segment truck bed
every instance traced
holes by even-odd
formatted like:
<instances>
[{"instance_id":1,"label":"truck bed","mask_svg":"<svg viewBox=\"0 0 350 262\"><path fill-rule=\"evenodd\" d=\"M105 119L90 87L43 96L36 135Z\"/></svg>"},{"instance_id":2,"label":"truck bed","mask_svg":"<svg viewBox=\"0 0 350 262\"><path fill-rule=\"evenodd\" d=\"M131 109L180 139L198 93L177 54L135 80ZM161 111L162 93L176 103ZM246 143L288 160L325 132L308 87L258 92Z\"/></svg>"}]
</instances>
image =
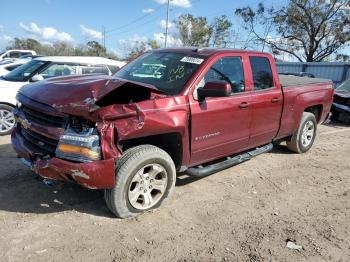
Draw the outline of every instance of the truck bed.
<instances>
[{"instance_id":1,"label":"truck bed","mask_svg":"<svg viewBox=\"0 0 350 262\"><path fill-rule=\"evenodd\" d=\"M328 79L315 78L303 77L288 75L279 74L279 79L282 87L288 87L305 85L316 84L325 83L329 83L332 81Z\"/></svg>"}]
</instances>

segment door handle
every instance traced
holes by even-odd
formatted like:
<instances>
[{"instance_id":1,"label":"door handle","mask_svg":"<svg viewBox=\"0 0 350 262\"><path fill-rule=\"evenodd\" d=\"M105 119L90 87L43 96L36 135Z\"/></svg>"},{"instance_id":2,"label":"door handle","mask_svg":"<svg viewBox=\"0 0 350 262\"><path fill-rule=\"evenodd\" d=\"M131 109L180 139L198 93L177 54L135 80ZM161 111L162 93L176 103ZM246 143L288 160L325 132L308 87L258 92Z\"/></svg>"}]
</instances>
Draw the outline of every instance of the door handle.
<instances>
[{"instance_id":1,"label":"door handle","mask_svg":"<svg viewBox=\"0 0 350 262\"><path fill-rule=\"evenodd\" d=\"M239 106L239 108L246 108L250 105L246 102L242 102Z\"/></svg>"},{"instance_id":2,"label":"door handle","mask_svg":"<svg viewBox=\"0 0 350 262\"><path fill-rule=\"evenodd\" d=\"M276 103L280 101L280 98L276 97L275 97L271 99L271 103Z\"/></svg>"}]
</instances>

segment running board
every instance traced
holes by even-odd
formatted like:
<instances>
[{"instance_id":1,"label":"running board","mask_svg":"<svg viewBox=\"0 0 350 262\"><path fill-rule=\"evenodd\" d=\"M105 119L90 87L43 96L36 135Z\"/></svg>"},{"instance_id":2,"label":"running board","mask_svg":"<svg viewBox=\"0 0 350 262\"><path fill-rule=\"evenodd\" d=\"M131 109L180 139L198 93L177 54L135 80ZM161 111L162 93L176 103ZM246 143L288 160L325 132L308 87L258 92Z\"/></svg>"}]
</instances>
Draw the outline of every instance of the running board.
<instances>
[{"instance_id":1,"label":"running board","mask_svg":"<svg viewBox=\"0 0 350 262\"><path fill-rule=\"evenodd\" d=\"M233 166L251 159L252 158L263 153L270 152L273 148L273 144L271 143L260 147L259 147L251 151L240 154L233 157L227 157L226 160L213 164L204 167L198 166L200 167L192 167L187 169L186 172L189 176L196 177L203 177L208 176L215 173Z\"/></svg>"}]
</instances>

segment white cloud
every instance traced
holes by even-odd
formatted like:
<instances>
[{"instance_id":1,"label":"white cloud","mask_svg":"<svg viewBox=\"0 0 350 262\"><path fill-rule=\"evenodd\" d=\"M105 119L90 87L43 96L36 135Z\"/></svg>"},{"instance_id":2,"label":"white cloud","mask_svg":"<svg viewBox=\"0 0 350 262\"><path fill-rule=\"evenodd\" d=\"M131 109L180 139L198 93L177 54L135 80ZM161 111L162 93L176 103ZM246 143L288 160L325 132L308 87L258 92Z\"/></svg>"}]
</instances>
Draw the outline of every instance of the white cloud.
<instances>
[{"instance_id":1,"label":"white cloud","mask_svg":"<svg viewBox=\"0 0 350 262\"><path fill-rule=\"evenodd\" d=\"M182 45L182 44L181 40L170 35L168 35L167 44L168 47L181 47ZM165 34L163 33L154 33L153 36L154 38L160 46L164 46L165 38Z\"/></svg>"},{"instance_id":2,"label":"white cloud","mask_svg":"<svg viewBox=\"0 0 350 262\"><path fill-rule=\"evenodd\" d=\"M12 42L13 38L13 37L7 35L3 35L1 36L0 37L0 52L8 46L11 40Z\"/></svg>"},{"instance_id":3,"label":"white cloud","mask_svg":"<svg viewBox=\"0 0 350 262\"><path fill-rule=\"evenodd\" d=\"M161 20L159 24L161 25L159 26L163 29L166 29L166 20L162 19L164 20ZM169 21L168 26L169 29L174 27L175 25L175 24Z\"/></svg>"},{"instance_id":4,"label":"white cloud","mask_svg":"<svg viewBox=\"0 0 350 262\"><path fill-rule=\"evenodd\" d=\"M120 39L119 42L118 40L119 44L127 46L131 46L137 44L135 43L144 42L148 42L148 38L145 36L141 36L137 34L133 35L133 36L126 39Z\"/></svg>"},{"instance_id":5,"label":"white cloud","mask_svg":"<svg viewBox=\"0 0 350 262\"><path fill-rule=\"evenodd\" d=\"M45 40L52 41L64 41L68 42L73 41L73 39L70 34L69 34L65 32L60 32L56 29L52 27L39 27L35 22L34 24L33 22L28 25L21 23L19 24L21 28L25 31L34 35L35 36Z\"/></svg>"},{"instance_id":6,"label":"white cloud","mask_svg":"<svg viewBox=\"0 0 350 262\"><path fill-rule=\"evenodd\" d=\"M4 26L0 24L0 32L3 32L4 30Z\"/></svg>"},{"instance_id":7,"label":"white cloud","mask_svg":"<svg viewBox=\"0 0 350 262\"><path fill-rule=\"evenodd\" d=\"M155 10L151 8L144 8L146 9L142 9L142 13L149 14L149 13L153 13Z\"/></svg>"},{"instance_id":8,"label":"white cloud","mask_svg":"<svg viewBox=\"0 0 350 262\"><path fill-rule=\"evenodd\" d=\"M191 7L191 3L190 0L171 0L170 3L170 5L179 7L183 8L187 8ZM153 0L156 2L160 4L167 4L168 0Z\"/></svg>"},{"instance_id":9,"label":"white cloud","mask_svg":"<svg viewBox=\"0 0 350 262\"><path fill-rule=\"evenodd\" d=\"M86 27L84 25L80 25L82 35L86 37L95 39L99 40L102 39L102 33Z\"/></svg>"}]
</instances>

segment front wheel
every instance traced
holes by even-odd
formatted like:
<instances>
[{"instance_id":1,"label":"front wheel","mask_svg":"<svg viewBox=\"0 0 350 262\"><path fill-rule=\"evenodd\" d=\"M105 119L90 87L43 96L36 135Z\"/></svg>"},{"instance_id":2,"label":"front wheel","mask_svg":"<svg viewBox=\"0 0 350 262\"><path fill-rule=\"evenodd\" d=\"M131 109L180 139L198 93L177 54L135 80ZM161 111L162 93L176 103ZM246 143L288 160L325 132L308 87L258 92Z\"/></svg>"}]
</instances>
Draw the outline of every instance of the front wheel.
<instances>
[{"instance_id":1,"label":"front wheel","mask_svg":"<svg viewBox=\"0 0 350 262\"><path fill-rule=\"evenodd\" d=\"M175 185L176 177L176 172L174 163L168 153L157 147L150 145L141 145L127 150L121 158L116 162L116 184L114 188L105 190L105 200L108 207L117 217L122 218L136 216L142 213L160 206L170 195Z\"/></svg>"},{"instance_id":2,"label":"front wheel","mask_svg":"<svg viewBox=\"0 0 350 262\"><path fill-rule=\"evenodd\" d=\"M0 104L0 136L2 136L7 135L11 133L15 125L15 118L13 112L12 113L13 107L4 104Z\"/></svg>"},{"instance_id":3,"label":"front wheel","mask_svg":"<svg viewBox=\"0 0 350 262\"><path fill-rule=\"evenodd\" d=\"M312 146L314 142L316 135L317 126L317 122L315 117L314 114L307 112L303 112L303 113L298 129L292 136L290 140L291 141L287 141L287 147L292 151L300 154L301 153L307 152Z\"/></svg>"}]
</instances>

